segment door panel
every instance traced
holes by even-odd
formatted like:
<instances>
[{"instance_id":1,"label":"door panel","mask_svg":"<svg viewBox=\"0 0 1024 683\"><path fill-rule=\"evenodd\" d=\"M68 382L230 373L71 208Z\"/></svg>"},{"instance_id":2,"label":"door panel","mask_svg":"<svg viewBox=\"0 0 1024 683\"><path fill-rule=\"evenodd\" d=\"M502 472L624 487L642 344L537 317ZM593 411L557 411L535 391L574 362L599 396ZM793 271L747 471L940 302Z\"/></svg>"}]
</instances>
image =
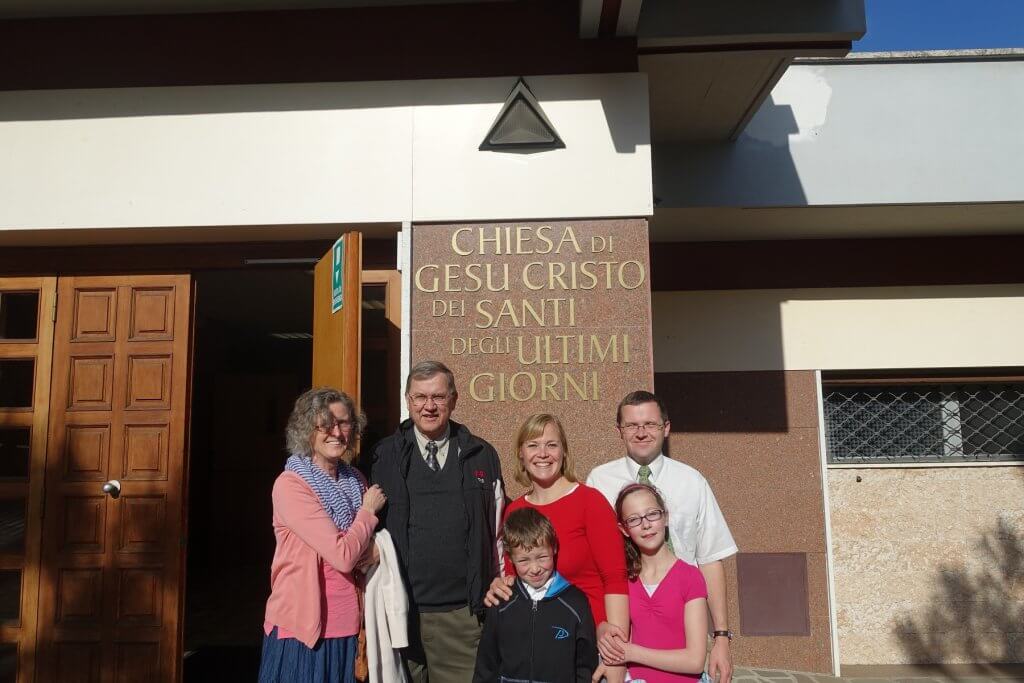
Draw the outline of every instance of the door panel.
<instances>
[{"instance_id":1,"label":"door panel","mask_svg":"<svg viewBox=\"0 0 1024 683\"><path fill-rule=\"evenodd\" d=\"M30 683L33 679L36 647L39 561L53 331L56 278L0 278L0 682Z\"/></svg>"},{"instance_id":2,"label":"door panel","mask_svg":"<svg viewBox=\"0 0 1024 683\"><path fill-rule=\"evenodd\" d=\"M122 681L176 681L179 674L179 593L181 589L183 476L189 342L190 277L181 275L60 278L58 288L46 471L46 499L39 598L39 682L76 681L111 683ZM117 497L103 492L104 483L114 479L121 484Z\"/></svg>"},{"instance_id":3,"label":"door panel","mask_svg":"<svg viewBox=\"0 0 1024 683\"><path fill-rule=\"evenodd\" d=\"M362 302L361 280L362 252L361 234L356 231L344 234L343 305L339 311L332 313L332 251L328 251L315 266L314 275L313 365L312 374L313 386L331 386L347 393L359 404L360 397L360 374Z\"/></svg>"},{"instance_id":4,"label":"door panel","mask_svg":"<svg viewBox=\"0 0 1024 683\"><path fill-rule=\"evenodd\" d=\"M375 379L361 386L361 406L369 418L368 438L372 440L382 438L394 432L400 422L401 394L400 374L401 358L401 276L398 270L364 270L362 274L363 312L361 339L361 376Z\"/></svg>"}]
</instances>

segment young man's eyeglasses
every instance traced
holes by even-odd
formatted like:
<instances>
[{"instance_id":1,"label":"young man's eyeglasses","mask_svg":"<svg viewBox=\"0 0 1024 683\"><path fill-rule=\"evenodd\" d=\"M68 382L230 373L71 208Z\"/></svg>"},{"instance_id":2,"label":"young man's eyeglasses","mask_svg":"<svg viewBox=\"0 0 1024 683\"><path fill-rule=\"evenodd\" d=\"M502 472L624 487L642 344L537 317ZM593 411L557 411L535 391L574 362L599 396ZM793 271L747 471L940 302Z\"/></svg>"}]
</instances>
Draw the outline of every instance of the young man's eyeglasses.
<instances>
[{"instance_id":1,"label":"young man's eyeglasses","mask_svg":"<svg viewBox=\"0 0 1024 683\"><path fill-rule=\"evenodd\" d=\"M664 423L654 422L647 422L642 424L632 423L627 423L620 425L620 429L627 434L633 434L642 429L649 432L653 432L664 427Z\"/></svg>"},{"instance_id":2,"label":"young man's eyeglasses","mask_svg":"<svg viewBox=\"0 0 1024 683\"><path fill-rule=\"evenodd\" d=\"M353 425L352 420L332 420L332 421L321 423L316 426L316 430L322 433L327 434L333 433L336 430L347 431L351 429Z\"/></svg>"},{"instance_id":3,"label":"young man's eyeglasses","mask_svg":"<svg viewBox=\"0 0 1024 683\"><path fill-rule=\"evenodd\" d=\"M661 520L664 515L664 511L660 509L653 509L642 515L633 515L624 519L623 522L627 527L632 528L640 526L645 518L648 522L653 523Z\"/></svg>"},{"instance_id":4,"label":"young man's eyeglasses","mask_svg":"<svg viewBox=\"0 0 1024 683\"><path fill-rule=\"evenodd\" d=\"M409 400L413 407L418 408L425 406L428 402L432 402L436 405L440 405L446 402L449 394L438 394L430 395L418 394L408 395Z\"/></svg>"}]
</instances>

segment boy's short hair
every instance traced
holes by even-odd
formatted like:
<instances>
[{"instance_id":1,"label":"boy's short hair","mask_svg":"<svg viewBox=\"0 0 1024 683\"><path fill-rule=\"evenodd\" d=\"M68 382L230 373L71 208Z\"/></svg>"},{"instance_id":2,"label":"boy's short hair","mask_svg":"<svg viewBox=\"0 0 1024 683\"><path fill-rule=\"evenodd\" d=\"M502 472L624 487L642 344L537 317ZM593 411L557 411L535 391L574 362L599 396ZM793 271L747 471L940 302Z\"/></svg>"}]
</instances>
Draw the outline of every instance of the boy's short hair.
<instances>
[{"instance_id":1,"label":"boy's short hair","mask_svg":"<svg viewBox=\"0 0 1024 683\"><path fill-rule=\"evenodd\" d=\"M502 529L504 546L508 549L519 549L527 551L545 545L553 549L557 549L557 538L552 524L543 514L532 508L521 508L510 513L505 520Z\"/></svg>"}]
</instances>

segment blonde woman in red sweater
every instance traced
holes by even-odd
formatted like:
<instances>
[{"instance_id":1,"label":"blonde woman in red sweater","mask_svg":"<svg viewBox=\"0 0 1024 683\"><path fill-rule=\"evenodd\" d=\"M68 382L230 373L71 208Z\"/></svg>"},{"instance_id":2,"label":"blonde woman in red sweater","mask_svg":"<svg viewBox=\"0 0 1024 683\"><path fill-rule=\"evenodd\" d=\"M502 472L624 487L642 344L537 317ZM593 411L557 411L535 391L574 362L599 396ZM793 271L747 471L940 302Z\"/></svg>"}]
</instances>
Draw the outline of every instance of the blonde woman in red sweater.
<instances>
[{"instance_id":1,"label":"blonde woman in red sweater","mask_svg":"<svg viewBox=\"0 0 1024 683\"><path fill-rule=\"evenodd\" d=\"M628 589L623 542L614 511L600 492L579 482L575 473L563 424L555 415L543 413L529 416L519 429L515 443L516 468L515 479L529 490L508 506L505 515L524 507L534 508L550 520L558 538L557 571L587 596L597 627L599 640L612 638L606 632L609 623L628 633L629 625ZM506 556L504 576L493 580L487 603L493 604L511 597L510 579L516 576ZM625 668L609 667L605 674L611 682L624 680Z\"/></svg>"}]
</instances>

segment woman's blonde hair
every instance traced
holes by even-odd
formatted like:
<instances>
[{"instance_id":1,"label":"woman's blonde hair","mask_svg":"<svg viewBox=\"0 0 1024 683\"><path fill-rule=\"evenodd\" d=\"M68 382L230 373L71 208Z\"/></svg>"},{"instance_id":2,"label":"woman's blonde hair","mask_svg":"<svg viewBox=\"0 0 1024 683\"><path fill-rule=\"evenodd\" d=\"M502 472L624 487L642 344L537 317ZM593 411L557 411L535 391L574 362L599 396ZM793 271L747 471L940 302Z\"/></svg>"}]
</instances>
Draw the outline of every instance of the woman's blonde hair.
<instances>
[{"instance_id":1,"label":"woman's blonde hair","mask_svg":"<svg viewBox=\"0 0 1024 683\"><path fill-rule=\"evenodd\" d=\"M514 445L513 456L516 466L514 477L517 482L523 486L532 489L533 484L526 471L523 459L521 455L521 449L525 443L542 435L546 427L551 423L555 426L562 449L561 475L571 482L577 482L574 463L570 455L568 443L563 425L556 416L546 413L538 413L528 417L519 429Z\"/></svg>"}]
</instances>

